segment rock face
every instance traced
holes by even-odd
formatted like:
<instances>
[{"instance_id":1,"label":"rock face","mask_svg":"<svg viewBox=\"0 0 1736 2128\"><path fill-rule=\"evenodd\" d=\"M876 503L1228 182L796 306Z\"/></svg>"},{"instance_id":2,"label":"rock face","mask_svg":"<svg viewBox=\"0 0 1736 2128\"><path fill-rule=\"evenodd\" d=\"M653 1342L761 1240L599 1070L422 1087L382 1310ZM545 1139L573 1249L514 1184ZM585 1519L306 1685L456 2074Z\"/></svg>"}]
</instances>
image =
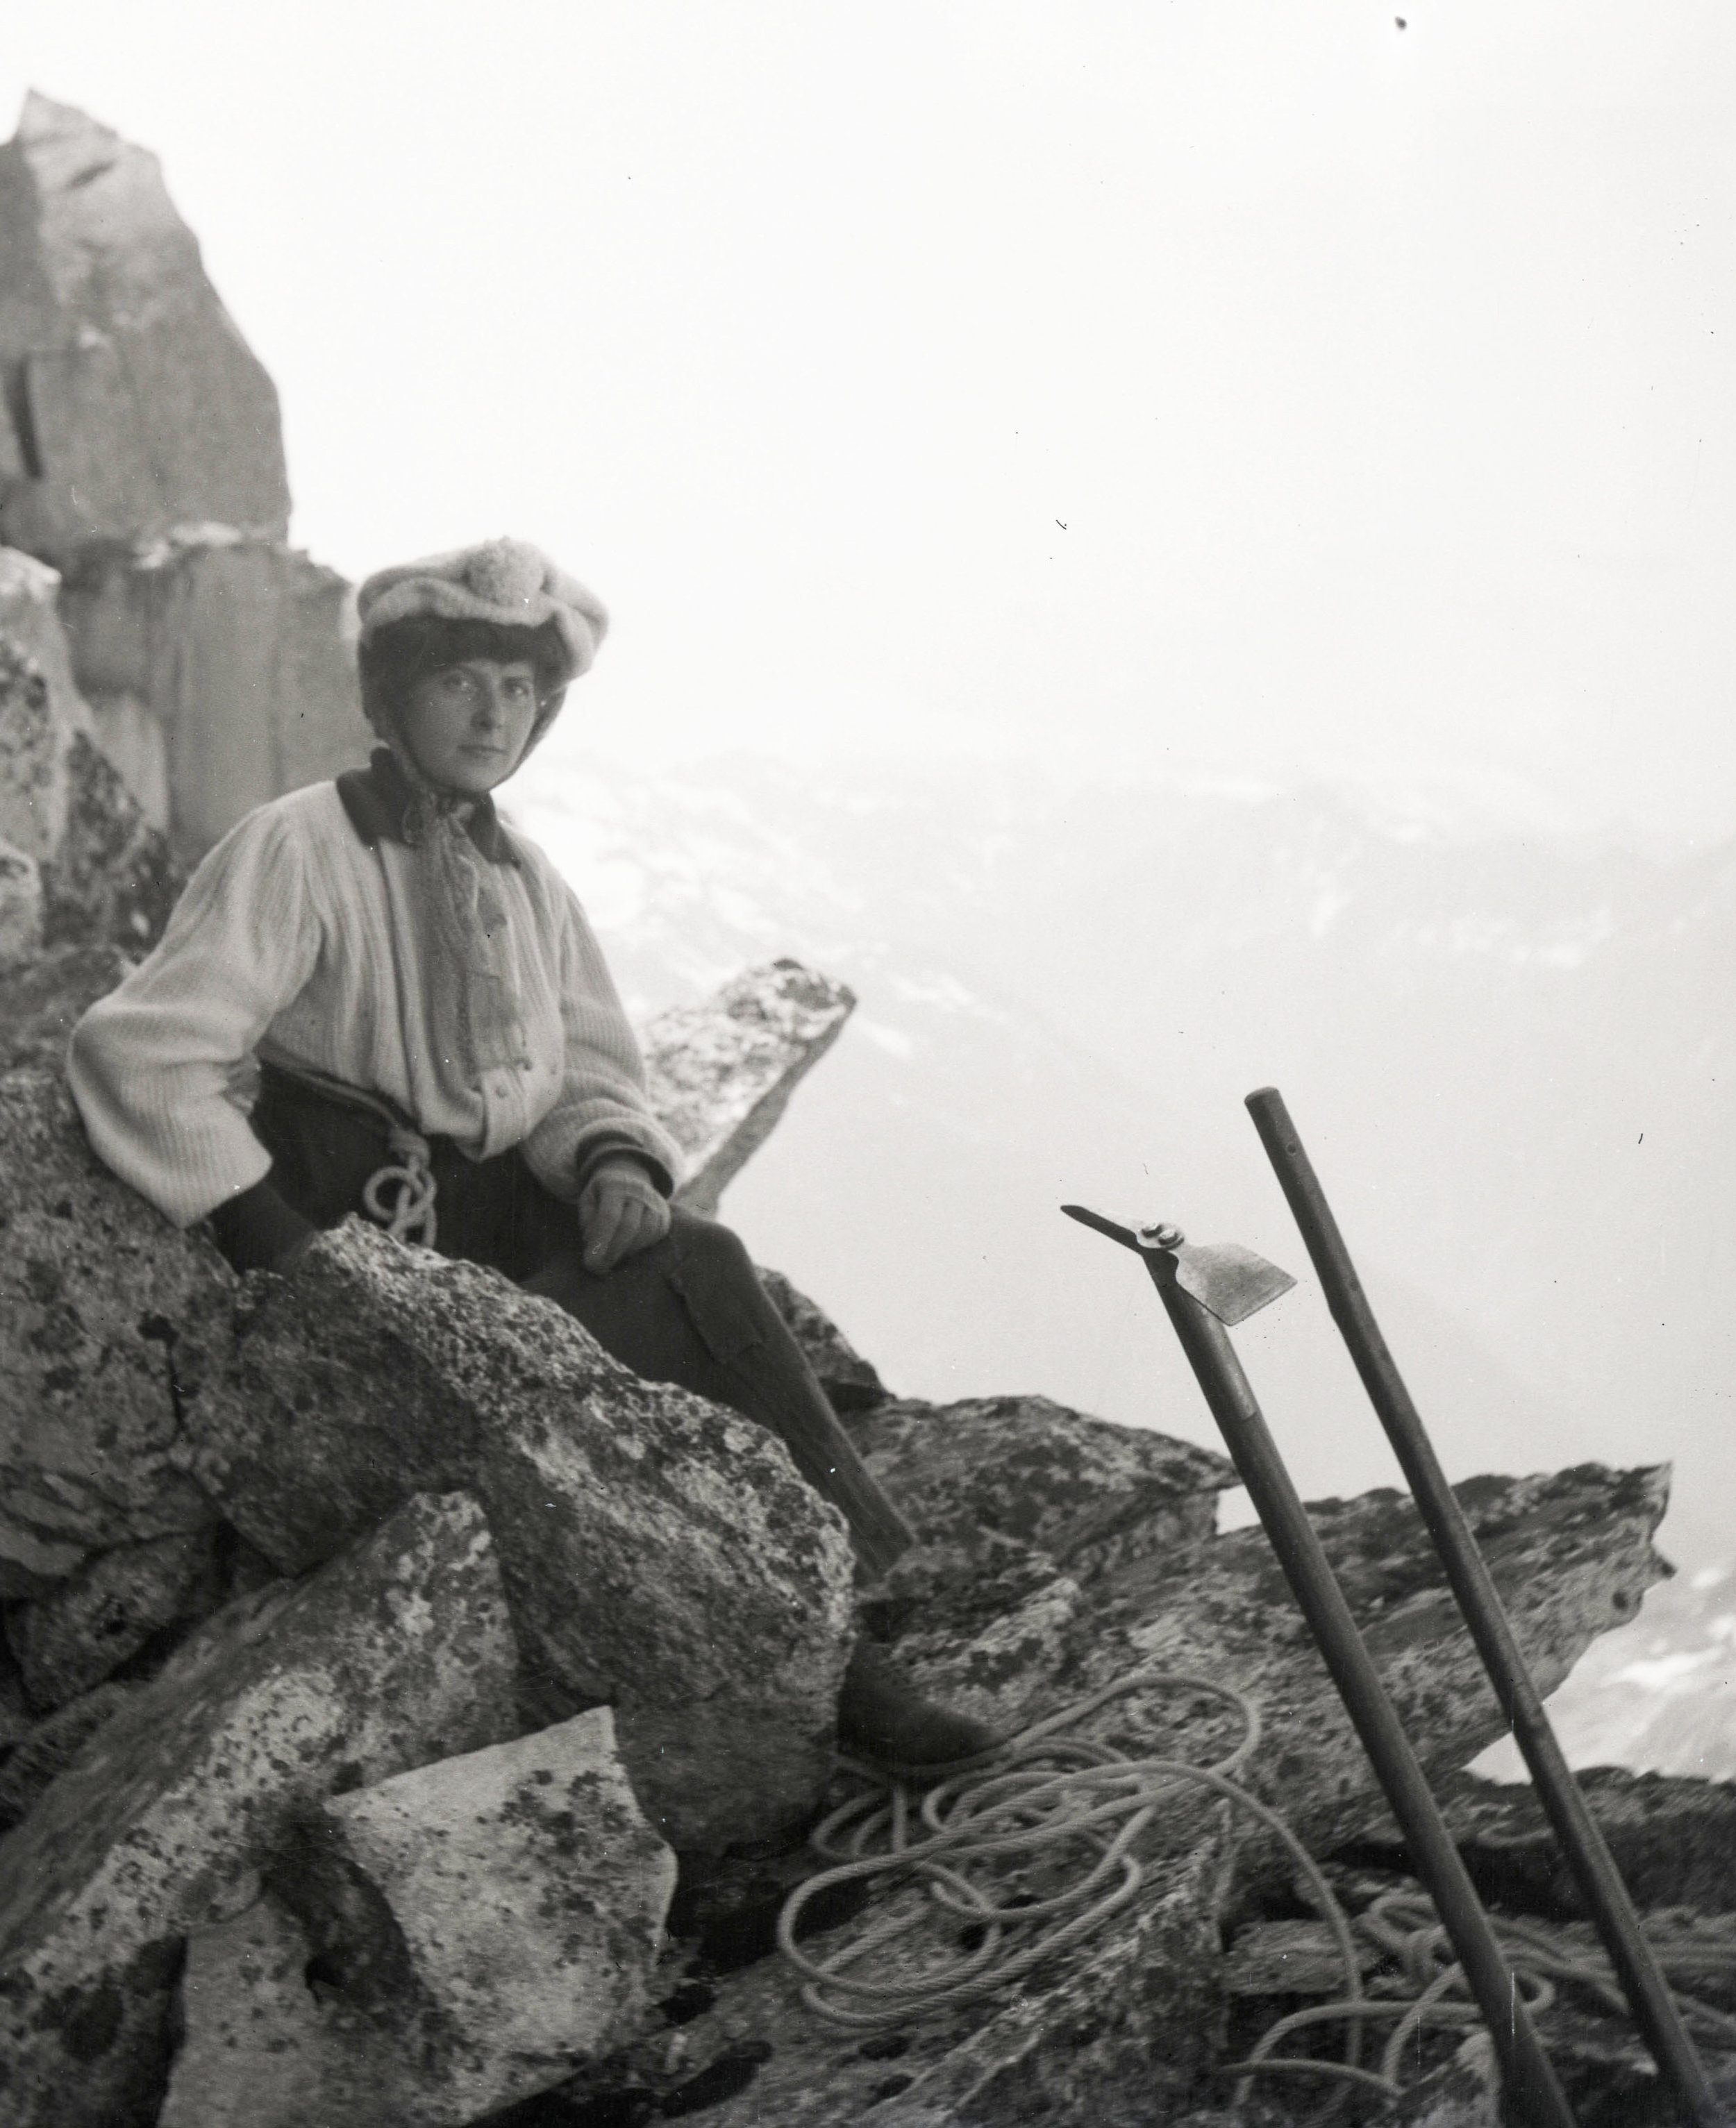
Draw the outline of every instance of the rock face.
<instances>
[{"instance_id":1,"label":"rock face","mask_svg":"<svg viewBox=\"0 0 1736 2128\"><path fill-rule=\"evenodd\" d=\"M459 2125L564 2079L578 2061L607 2051L644 2009L675 1878L675 1859L644 1824L614 1750L609 1711L601 1708L542 1732L330 1799L269 1878L274 1897L234 1921L193 1939L183 1992L188 2031L159 2128L215 2128L227 2121L260 2128L375 2128L383 2120ZM302 1976L312 1955L327 1977L316 1998ZM273 1955L279 1942L299 1948L299 1958Z\"/></svg>"},{"instance_id":2,"label":"rock face","mask_svg":"<svg viewBox=\"0 0 1736 2128\"><path fill-rule=\"evenodd\" d=\"M127 539L209 520L283 538L289 509L277 394L205 277L196 240L169 203L156 159L76 111L33 94L26 99L17 135L0 154L0 363L10 415L0 446L7 490L0 498L0 525L7 541L55 560L95 537Z\"/></svg>"},{"instance_id":3,"label":"rock face","mask_svg":"<svg viewBox=\"0 0 1736 2128\"><path fill-rule=\"evenodd\" d=\"M652 1104L689 1161L689 1176L678 1194L679 1201L700 1213L715 1213L722 1190L777 1123L798 1082L835 1041L856 1001L848 988L788 958L744 971L702 1005L673 1008L656 1016L642 1032Z\"/></svg>"},{"instance_id":4,"label":"rock face","mask_svg":"<svg viewBox=\"0 0 1736 2128\"><path fill-rule=\"evenodd\" d=\"M281 794L364 763L373 740L362 718L354 661L347 632L348 586L340 577L279 542L241 536L207 525L136 548L103 543L68 559L60 606L78 685L92 705L96 737L184 863L193 862L246 811Z\"/></svg>"},{"instance_id":5,"label":"rock face","mask_svg":"<svg viewBox=\"0 0 1736 2128\"><path fill-rule=\"evenodd\" d=\"M50 943L138 919L137 940L153 940L175 889L163 838L191 863L252 805L359 762L368 750L346 628L347 585L286 544L289 508L277 394L204 275L197 244L169 201L155 159L78 112L32 94L0 167L0 539L65 572L62 611L72 642L72 673L26 638L55 696L77 681L92 701L67 762L55 767L42 837L19 837L5 820L3 716L0 716L0 836L40 862L55 857L45 921ZM117 917L88 907L100 879L123 905ZM77 842L59 852L68 781ZM137 801L128 815L113 787L117 772ZM11 628L7 592L0 581L0 628Z\"/></svg>"},{"instance_id":6,"label":"rock face","mask_svg":"<svg viewBox=\"0 0 1736 2128\"><path fill-rule=\"evenodd\" d=\"M504 1739L514 1731L512 1641L492 1544L475 1503L459 1495L414 1499L367 1540L295 1589L244 1600L205 1626L153 1683L116 1713L22 1826L0 1844L0 2110L18 2128L102 2128L128 2119L162 2069L164 2019L184 1935L233 1907L252 1870L278 1850L293 1813L336 1789Z\"/></svg>"},{"instance_id":7,"label":"rock face","mask_svg":"<svg viewBox=\"0 0 1736 2128\"><path fill-rule=\"evenodd\" d=\"M0 549L0 841L36 867L39 911L32 938L26 926L16 959L39 946L112 940L140 951L155 942L181 883L164 836L153 827L97 741L91 711L73 682L66 642L55 606L56 574L26 554Z\"/></svg>"},{"instance_id":8,"label":"rock face","mask_svg":"<svg viewBox=\"0 0 1736 2128\"><path fill-rule=\"evenodd\" d=\"M1736 1788L1725 1782L1629 1772L1601 1766L1575 1776L1637 1907L1691 1907L1705 1912L1736 1913ZM1443 1784L1439 1793L1448 1826L1485 1897L1531 1911L1577 1919L1586 1912L1575 1880L1556 1842L1534 1789L1528 1784L1495 1784L1464 1773ZM1361 1843L1369 1857L1396 1867L1403 1861L1397 1827L1385 1819Z\"/></svg>"},{"instance_id":9,"label":"rock face","mask_svg":"<svg viewBox=\"0 0 1736 2128\"><path fill-rule=\"evenodd\" d=\"M1137 1430L1091 1418L1039 1396L967 1399L943 1408L905 1400L888 1403L852 1423L852 1435L873 1472L920 1535L932 1540L954 1534L961 1523L1035 1546L1074 1575L1194 1543L1213 1533L1216 1494L1239 1482L1227 1457L1153 1431Z\"/></svg>"},{"instance_id":10,"label":"rock face","mask_svg":"<svg viewBox=\"0 0 1736 2128\"><path fill-rule=\"evenodd\" d=\"M52 1711L88 1691L169 1627L202 1617L216 1608L220 1585L213 1527L126 1545L98 1555L39 1598L13 1607L5 1627L29 1702L38 1709Z\"/></svg>"},{"instance_id":11,"label":"rock face","mask_svg":"<svg viewBox=\"0 0 1736 2128\"><path fill-rule=\"evenodd\" d=\"M427 1258L352 1220L316 1242L290 1280L257 1279L231 1356L188 1406L188 1469L229 1519L283 1572L302 1570L417 1489L462 1484L482 1501L494 1531L532 1690L546 1720L606 1699L615 1704L623 1756L659 1832L683 1850L766 1837L812 1804L825 1777L832 1716L849 1638L850 1551L840 1517L799 1479L781 1442L737 1414L628 1373L559 1308L475 1266Z\"/></svg>"},{"instance_id":12,"label":"rock face","mask_svg":"<svg viewBox=\"0 0 1736 2128\"><path fill-rule=\"evenodd\" d=\"M203 1531L216 1518L206 1495L169 1457L189 1380L181 1356L183 1326L226 1318L235 1281L213 1247L195 1234L179 1234L96 1161L58 1075L30 1071L0 1077L0 1317L7 1327L0 1343L0 1595L30 1596L75 1570L91 1551Z\"/></svg>"},{"instance_id":13,"label":"rock face","mask_svg":"<svg viewBox=\"0 0 1736 2128\"><path fill-rule=\"evenodd\" d=\"M32 857L11 843L0 839L0 976L38 956L44 943L43 888L40 866Z\"/></svg>"},{"instance_id":14,"label":"rock face","mask_svg":"<svg viewBox=\"0 0 1736 2128\"><path fill-rule=\"evenodd\" d=\"M0 1075L32 1066L59 1074L70 1033L89 1005L113 988L137 962L121 948L109 943L65 948L40 955L12 969L0 968Z\"/></svg>"}]
</instances>

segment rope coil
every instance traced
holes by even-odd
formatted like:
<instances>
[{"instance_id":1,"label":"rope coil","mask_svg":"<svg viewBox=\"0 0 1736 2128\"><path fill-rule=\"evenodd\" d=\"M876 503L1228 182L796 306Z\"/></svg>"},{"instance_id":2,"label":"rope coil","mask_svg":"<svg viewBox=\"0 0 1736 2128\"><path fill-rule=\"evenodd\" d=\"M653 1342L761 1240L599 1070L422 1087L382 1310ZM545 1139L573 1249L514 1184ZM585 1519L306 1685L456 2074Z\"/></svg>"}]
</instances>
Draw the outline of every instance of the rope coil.
<instances>
[{"instance_id":1,"label":"rope coil","mask_svg":"<svg viewBox=\"0 0 1736 2128\"><path fill-rule=\"evenodd\" d=\"M1258 2078L1272 2075L1323 2078L1339 2085L1311 2119L1328 2121L1354 2088L1398 2097L1405 2054L1427 2030L1477 2031L1482 2021L1431 1902L1420 1890L1389 1889L1352 1921L1322 1869L1282 1818L1234 1779L1259 1746L1258 1710L1233 1687L1194 1675L1139 1670L1021 1733L986 1772L943 1781L924 1793L860 1760L840 1762L862 1785L817 1826L810 1840L825 1865L790 1893L778 1917L778 1948L801 1978L801 1999L813 2014L848 2031L868 2032L987 1999L1038 1965L1086 1941L1136 1897L1146 1872L1136 1847L1162 1807L1190 1784L1207 1789L1268 1828L1295 1863L1333 1940L1344 1974L1344 1995L1278 2018L1246 2057L1219 2070L1236 2078L1231 2104L1244 2107ZM1129 1758L1107 1744L1063 1734L1115 1698L1145 1689L1206 1693L1235 1711L1243 1723L1242 1741L1215 1765L1162 1757ZM1491 1916L1517 1987L1534 2017L1556 2004L1559 1982L1577 1986L1624 2021L1629 2013L1607 1958L1544 1923ZM927 1898L903 1902L825 1958L811 1957L795 1941L803 1910L836 1886L878 1880L887 1889L920 1886ZM1672 1982L1736 1981L1736 1939L1710 1943L1664 1914L1646 1917L1645 1929ZM1736 2050L1736 2016L1676 1990L1678 2004L1694 2037L1714 2049ZM1053 1866L1068 1847L1084 1850L1072 1880L1044 1895L1006 1892L1006 1868ZM949 1942L928 1941L919 1971L868 1978L861 1969L871 1959L879 1964L924 1925L945 1931ZM1342 2060L1280 2054L1281 2044L1297 2033L1335 2024L1344 2031ZM1357 1936L1398 1970L1365 1990ZM1392 2022L1377 2069L1363 2066L1365 2028Z\"/></svg>"},{"instance_id":2,"label":"rope coil","mask_svg":"<svg viewBox=\"0 0 1736 2128\"><path fill-rule=\"evenodd\" d=\"M363 1203L369 1214L394 1239L432 1249L435 1245L438 1227L435 1204L437 1185L430 1167L431 1148L426 1138L407 1125L394 1123L388 1132L388 1147L395 1158L376 1171L363 1186ZM383 1200L388 1189L397 1193L390 1203Z\"/></svg>"},{"instance_id":3,"label":"rope coil","mask_svg":"<svg viewBox=\"0 0 1736 2128\"><path fill-rule=\"evenodd\" d=\"M1317 1865L1280 1819L1231 1778L1258 1748L1263 1731L1258 1711L1243 1694L1213 1679L1144 1670L1127 1674L1073 1707L1025 1731L988 1773L944 1782L922 1793L912 1820L912 1789L854 1760L845 1765L868 1784L820 1822L810 1841L829 1865L803 1882L784 1903L777 1930L780 1952L803 1978L802 2000L815 2014L849 2030L867 2031L983 1999L1044 1961L1085 1940L1137 1895L1146 1870L1134 1849L1163 1806L1190 1783L1205 1787L1253 1814L1277 1835L1336 1921L1349 1973L1357 1971L1347 1923ZM1149 1688L1206 1694L1241 1717L1242 1741L1214 1766L1164 1757L1130 1759L1109 1745L1061 1735L1114 1699ZM839 1884L877 1879L923 1884L928 1901L881 1919L844 1948L817 1961L797 1947L796 1930L805 1907ZM849 1970L936 1918L958 1939L960 1926L982 1936L961 1955L934 1950L920 1976L905 1980L868 1979ZM1093 1858L1073 1881L1053 1895L997 1899L979 1879L1007 1860L1038 1864L1081 1843Z\"/></svg>"}]
</instances>

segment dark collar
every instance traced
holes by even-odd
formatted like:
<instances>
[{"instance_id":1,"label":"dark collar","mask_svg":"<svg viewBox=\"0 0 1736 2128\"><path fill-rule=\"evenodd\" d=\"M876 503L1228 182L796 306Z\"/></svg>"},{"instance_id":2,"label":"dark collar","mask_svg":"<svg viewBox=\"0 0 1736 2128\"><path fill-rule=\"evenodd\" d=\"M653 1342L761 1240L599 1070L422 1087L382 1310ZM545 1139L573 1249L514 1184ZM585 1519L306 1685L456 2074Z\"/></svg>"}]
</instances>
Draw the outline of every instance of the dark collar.
<instances>
[{"instance_id":1,"label":"dark collar","mask_svg":"<svg viewBox=\"0 0 1736 2128\"><path fill-rule=\"evenodd\" d=\"M348 817L361 839L372 849L385 837L408 846L407 821L417 794L391 750L380 747L373 752L368 769L347 771L336 778L336 787ZM482 855L495 863L516 865L520 862L488 794L471 801L465 826L471 839Z\"/></svg>"}]
</instances>

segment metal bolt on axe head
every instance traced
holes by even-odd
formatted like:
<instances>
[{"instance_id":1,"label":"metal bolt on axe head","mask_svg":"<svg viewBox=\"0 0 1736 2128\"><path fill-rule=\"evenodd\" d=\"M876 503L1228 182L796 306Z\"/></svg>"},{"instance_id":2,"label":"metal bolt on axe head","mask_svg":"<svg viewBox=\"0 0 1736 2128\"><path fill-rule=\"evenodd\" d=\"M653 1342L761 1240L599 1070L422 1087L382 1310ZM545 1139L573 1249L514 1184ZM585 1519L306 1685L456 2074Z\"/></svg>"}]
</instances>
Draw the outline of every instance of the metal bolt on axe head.
<instances>
[{"instance_id":1,"label":"metal bolt on axe head","mask_svg":"<svg viewBox=\"0 0 1736 2128\"><path fill-rule=\"evenodd\" d=\"M1240 1324L1296 1285L1295 1278L1253 1251L1238 1243L1190 1245L1179 1228L1160 1222L1128 1225L1079 1204L1064 1204L1059 1208L1065 1214L1147 1257L1168 1257L1175 1266L1173 1281L1227 1328Z\"/></svg>"}]
</instances>

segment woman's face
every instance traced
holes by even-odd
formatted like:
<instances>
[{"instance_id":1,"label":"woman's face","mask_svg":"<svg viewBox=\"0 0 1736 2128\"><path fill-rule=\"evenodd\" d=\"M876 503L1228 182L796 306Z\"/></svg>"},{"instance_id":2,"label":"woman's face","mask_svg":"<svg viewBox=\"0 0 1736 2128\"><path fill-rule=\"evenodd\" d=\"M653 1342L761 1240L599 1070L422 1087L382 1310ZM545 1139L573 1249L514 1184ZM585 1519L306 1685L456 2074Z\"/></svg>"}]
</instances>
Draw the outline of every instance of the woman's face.
<instances>
[{"instance_id":1,"label":"woman's face","mask_svg":"<svg viewBox=\"0 0 1736 2128\"><path fill-rule=\"evenodd\" d=\"M478 657L443 668L414 682L399 722L400 735L418 767L430 781L449 790L480 796L510 776L518 764L535 721L539 706L535 668L527 659L507 663Z\"/></svg>"}]
</instances>

